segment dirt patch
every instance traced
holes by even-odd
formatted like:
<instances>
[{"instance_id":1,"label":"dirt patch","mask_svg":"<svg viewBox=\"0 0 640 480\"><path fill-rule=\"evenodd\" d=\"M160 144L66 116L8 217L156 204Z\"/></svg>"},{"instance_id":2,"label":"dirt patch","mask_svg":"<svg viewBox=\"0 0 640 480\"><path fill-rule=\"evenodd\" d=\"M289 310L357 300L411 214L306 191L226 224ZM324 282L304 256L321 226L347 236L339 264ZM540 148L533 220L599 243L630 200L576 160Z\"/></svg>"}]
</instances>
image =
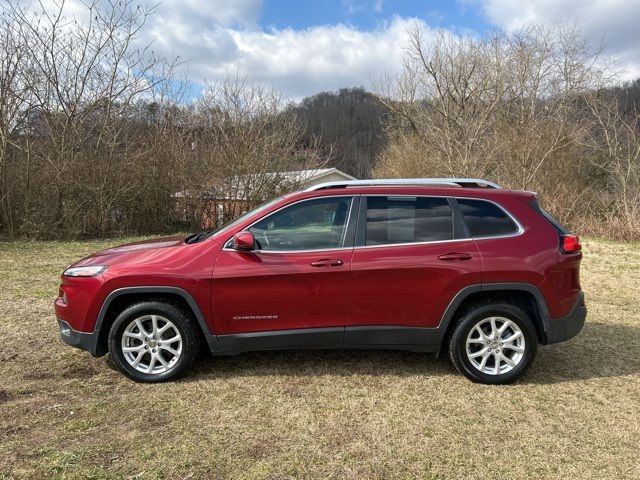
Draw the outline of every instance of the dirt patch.
<instances>
[{"instance_id":1,"label":"dirt patch","mask_svg":"<svg viewBox=\"0 0 640 480\"><path fill-rule=\"evenodd\" d=\"M0 404L7 402L12 399L14 395L10 394L7 390L1 389L0 390Z\"/></svg>"},{"instance_id":2,"label":"dirt patch","mask_svg":"<svg viewBox=\"0 0 640 480\"><path fill-rule=\"evenodd\" d=\"M97 372L96 368L95 368L89 364L83 365L76 365L70 366L67 370L62 373L62 378L68 378L85 379L92 378Z\"/></svg>"}]
</instances>

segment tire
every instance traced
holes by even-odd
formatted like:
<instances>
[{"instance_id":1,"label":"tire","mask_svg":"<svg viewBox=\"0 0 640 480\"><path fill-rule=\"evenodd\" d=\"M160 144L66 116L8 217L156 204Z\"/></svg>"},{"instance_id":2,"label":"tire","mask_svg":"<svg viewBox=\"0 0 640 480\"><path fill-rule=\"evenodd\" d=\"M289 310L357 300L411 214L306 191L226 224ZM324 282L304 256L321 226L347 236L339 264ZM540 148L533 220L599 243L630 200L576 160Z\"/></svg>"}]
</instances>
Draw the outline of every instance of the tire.
<instances>
[{"instance_id":1,"label":"tire","mask_svg":"<svg viewBox=\"0 0 640 480\"><path fill-rule=\"evenodd\" d=\"M173 380L183 375L191 365L199 349L199 341L191 321L184 311L172 304L159 301L144 301L130 306L123 310L114 321L109 333L109 352L114 365L126 376L138 382L154 383Z\"/></svg>"},{"instance_id":2,"label":"tire","mask_svg":"<svg viewBox=\"0 0 640 480\"><path fill-rule=\"evenodd\" d=\"M522 377L534 361L538 344L536 332L530 317L520 308L510 303L486 303L473 306L467 310L457 322L449 341L448 347L450 359L458 371L474 382L489 384L509 384Z\"/></svg>"}]
</instances>

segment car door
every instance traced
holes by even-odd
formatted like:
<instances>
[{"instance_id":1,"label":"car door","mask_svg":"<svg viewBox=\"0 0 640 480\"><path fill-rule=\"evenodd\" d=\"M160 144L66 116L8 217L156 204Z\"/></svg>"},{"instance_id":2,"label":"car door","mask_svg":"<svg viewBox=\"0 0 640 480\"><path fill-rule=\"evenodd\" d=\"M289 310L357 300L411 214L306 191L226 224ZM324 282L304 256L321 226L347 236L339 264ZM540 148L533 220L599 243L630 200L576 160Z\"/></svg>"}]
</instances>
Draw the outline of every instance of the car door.
<instances>
[{"instance_id":1,"label":"car door","mask_svg":"<svg viewBox=\"0 0 640 480\"><path fill-rule=\"evenodd\" d=\"M458 291L468 285L481 283L481 262L475 242L469 238L463 223L454 212L456 205L445 197L394 195L374 195L361 198L359 227L351 263L350 303L345 334L345 344L388 344L421 342L414 327L436 328L448 304ZM393 335L385 334L383 326L394 327Z\"/></svg>"},{"instance_id":2,"label":"car door","mask_svg":"<svg viewBox=\"0 0 640 480\"><path fill-rule=\"evenodd\" d=\"M257 250L245 252L237 251L226 244L218 256L214 269L212 291L212 308L217 335L235 334L251 332L273 332L303 329L331 329L331 335L317 335L319 343L341 343L346 316L350 267L355 229L355 217L351 211L358 206L358 198L350 195L338 195L313 198L295 202L265 216L246 229L255 235ZM289 336L292 342L296 336ZM314 342L314 338L304 340Z\"/></svg>"}]
</instances>

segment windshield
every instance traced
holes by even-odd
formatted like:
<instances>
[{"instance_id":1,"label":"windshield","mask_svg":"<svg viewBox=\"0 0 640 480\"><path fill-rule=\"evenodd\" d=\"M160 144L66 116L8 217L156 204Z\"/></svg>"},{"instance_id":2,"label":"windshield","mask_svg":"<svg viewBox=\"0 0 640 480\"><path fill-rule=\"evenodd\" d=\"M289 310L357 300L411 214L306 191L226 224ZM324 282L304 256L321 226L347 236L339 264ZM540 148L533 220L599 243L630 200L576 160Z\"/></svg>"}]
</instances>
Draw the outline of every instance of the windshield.
<instances>
[{"instance_id":1,"label":"windshield","mask_svg":"<svg viewBox=\"0 0 640 480\"><path fill-rule=\"evenodd\" d=\"M217 228L204 231L191 235L185 239L185 243L195 243L211 237L225 232L231 229L249 217L267 209L274 204L280 201L283 197L281 196L260 205L252 210L248 211L236 218L228 222Z\"/></svg>"}]
</instances>

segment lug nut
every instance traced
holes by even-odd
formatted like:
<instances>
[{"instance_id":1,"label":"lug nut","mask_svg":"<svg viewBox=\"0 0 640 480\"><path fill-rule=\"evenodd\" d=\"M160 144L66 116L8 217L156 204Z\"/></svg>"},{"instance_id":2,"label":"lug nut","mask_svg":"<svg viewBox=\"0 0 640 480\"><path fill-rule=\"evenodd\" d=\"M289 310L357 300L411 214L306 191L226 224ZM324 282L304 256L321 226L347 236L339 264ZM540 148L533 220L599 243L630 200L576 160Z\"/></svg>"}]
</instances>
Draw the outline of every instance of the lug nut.
<instances>
[{"instance_id":1,"label":"lug nut","mask_svg":"<svg viewBox=\"0 0 640 480\"><path fill-rule=\"evenodd\" d=\"M148 347L150 346L146 345L144 346L145 350L148 350L150 348Z\"/></svg>"},{"instance_id":2,"label":"lug nut","mask_svg":"<svg viewBox=\"0 0 640 480\"><path fill-rule=\"evenodd\" d=\"M155 347L153 350L152 348L152 352L155 353L156 351Z\"/></svg>"}]
</instances>

